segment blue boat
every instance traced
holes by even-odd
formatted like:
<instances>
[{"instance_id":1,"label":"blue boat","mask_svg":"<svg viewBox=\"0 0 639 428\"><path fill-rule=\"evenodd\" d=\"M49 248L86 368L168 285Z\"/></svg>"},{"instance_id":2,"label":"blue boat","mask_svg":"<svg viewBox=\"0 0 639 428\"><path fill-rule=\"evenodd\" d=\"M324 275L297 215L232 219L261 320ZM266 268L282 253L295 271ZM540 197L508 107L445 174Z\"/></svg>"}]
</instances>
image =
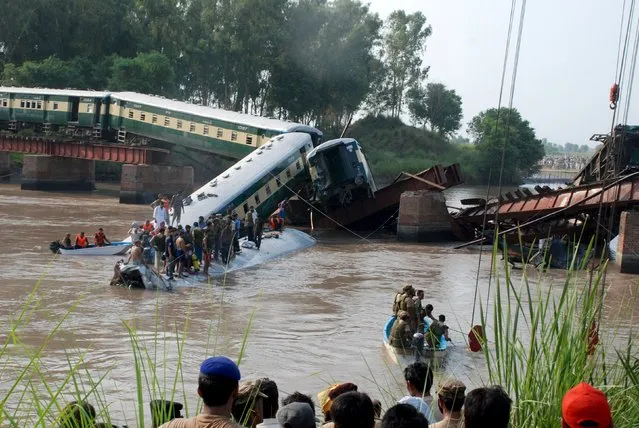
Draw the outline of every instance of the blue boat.
<instances>
[{"instance_id":1,"label":"blue boat","mask_svg":"<svg viewBox=\"0 0 639 428\"><path fill-rule=\"evenodd\" d=\"M417 347L398 348L391 345L389 339L392 327L396 319L395 315L389 317L384 326L383 335L384 346L389 354L394 363L403 367L420 360L429 360L443 358L447 354L448 344L443 334L440 338L439 346L434 349L425 344L422 352L418 352ZM432 322L430 318L424 317L424 335Z\"/></svg>"}]
</instances>

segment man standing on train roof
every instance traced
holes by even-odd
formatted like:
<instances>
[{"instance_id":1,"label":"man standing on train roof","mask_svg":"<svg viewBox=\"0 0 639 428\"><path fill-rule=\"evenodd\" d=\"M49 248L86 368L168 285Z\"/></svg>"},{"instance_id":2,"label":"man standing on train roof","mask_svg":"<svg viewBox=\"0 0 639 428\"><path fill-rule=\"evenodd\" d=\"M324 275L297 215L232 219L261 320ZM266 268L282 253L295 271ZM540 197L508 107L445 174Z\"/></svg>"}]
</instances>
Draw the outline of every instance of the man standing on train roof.
<instances>
[{"instance_id":1,"label":"man standing on train roof","mask_svg":"<svg viewBox=\"0 0 639 428\"><path fill-rule=\"evenodd\" d=\"M166 214L164 208L163 202L162 200L158 200L154 203L154 207L153 216L156 226L161 224L162 223L168 223L168 218L166 218Z\"/></svg>"},{"instance_id":2,"label":"man standing on train roof","mask_svg":"<svg viewBox=\"0 0 639 428\"><path fill-rule=\"evenodd\" d=\"M254 228L254 217L253 219L254 208L251 206L248 212L247 212L244 220L245 226L247 230L247 240L250 241L254 241L254 234L253 236Z\"/></svg>"},{"instance_id":3,"label":"man standing on train roof","mask_svg":"<svg viewBox=\"0 0 639 428\"><path fill-rule=\"evenodd\" d=\"M173 216L171 219L171 226L175 223L179 225L182 212L184 212L183 198L179 190L173 197L170 204L173 209Z\"/></svg>"},{"instance_id":4,"label":"man standing on train roof","mask_svg":"<svg viewBox=\"0 0 639 428\"><path fill-rule=\"evenodd\" d=\"M205 220L204 216L199 216L198 219L198 224L199 228L203 230L207 225L207 223Z\"/></svg>"},{"instance_id":5,"label":"man standing on train roof","mask_svg":"<svg viewBox=\"0 0 639 428\"><path fill-rule=\"evenodd\" d=\"M81 232L76 236L75 241L75 248L87 248L89 244L88 238L85 236L84 232Z\"/></svg>"},{"instance_id":6,"label":"man standing on train roof","mask_svg":"<svg viewBox=\"0 0 639 428\"><path fill-rule=\"evenodd\" d=\"M259 250L261 245L264 223L262 216L258 215L255 224L255 230L254 235L257 250Z\"/></svg>"},{"instance_id":7,"label":"man standing on train roof","mask_svg":"<svg viewBox=\"0 0 639 428\"><path fill-rule=\"evenodd\" d=\"M169 280L173 280L173 273L175 266L176 249L175 244L174 236L175 230L173 226L169 226L167 234L165 241L165 247L166 269L166 275L168 276Z\"/></svg>"},{"instance_id":8,"label":"man standing on train roof","mask_svg":"<svg viewBox=\"0 0 639 428\"><path fill-rule=\"evenodd\" d=\"M103 231L103 228L99 227L98 231L94 236L94 244L97 246L101 247L107 245L111 245L111 242L108 240Z\"/></svg>"},{"instance_id":9,"label":"man standing on train roof","mask_svg":"<svg viewBox=\"0 0 639 428\"><path fill-rule=\"evenodd\" d=\"M192 231L193 241L193 250L196 257L200 263L203 259L203 248L204 230L200 226L199 222L194 222ZM202 219L204 217L199 217Z\"/></svg>"},{"instance_id":10,"label":"man standing on train roof","mask_svg":"<svg viewBox=\"0 0 639 428\"><path fill-rule=\"evenodd\" d=\"M286 199L279 203L279 217L281 221L279 228L280 231L283 231L286 217L286 213L285 208L288 202Z\"/></svg>"},{"instance_id":11,"label":"man standing on train roof","mask_svg":"<svg viewBox=\"0 0 639 428\"><path fill-rule=\"evenodd\" d=\"M237 213L234 212L232 215L232 221L233 243L233 248L235 253L237 253L241 252L241 250L239 244L239 240L241 229L241 223L238 217Z\"/></svg>"}]
</instances>

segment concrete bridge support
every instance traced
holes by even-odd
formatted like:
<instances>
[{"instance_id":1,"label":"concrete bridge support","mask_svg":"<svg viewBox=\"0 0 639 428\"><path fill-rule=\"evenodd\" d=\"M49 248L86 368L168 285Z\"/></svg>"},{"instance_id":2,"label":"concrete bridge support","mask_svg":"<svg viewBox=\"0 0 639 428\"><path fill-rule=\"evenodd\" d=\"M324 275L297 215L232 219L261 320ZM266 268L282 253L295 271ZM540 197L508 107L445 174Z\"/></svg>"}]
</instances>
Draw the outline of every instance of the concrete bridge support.
<instances>
[{"instance_id":1,"label":"concrete bridge support","mask_svg":"<svg viewBox=\"0 0 639 428\"><path fill-rule=\"evenodd\" d=\"M11 174L10 161L10 152L0 152L0 182L6 182L10 181Z\"/></svg>"},{"instance_id":2,"label":"concrete bridge support","mask_svg":"<svg viewBox=\"0 0 639 428\"><path fill-rule=\"evenodd\" d=\"M95 162L92 160L58 157L47 155L25 155L23 161L21 190L69 191L91 191L95 189Z\"/></svg>"},{"instance_id":3,"label":"concrete bridge support","mask_svg":"<svg viewBox=\"0 0 639 428\"><path fill-rule=\"evenodd\" d=\"M133 204L141 204L150 203L157 198L158 194L174 194L181 190L185 196L190 193L194 184L194 170L192 166L141 165L124 164L122 169L120 193L120 203Z\"/></svg>"},{"instance_id":4,"label":"concrete bridge support","mask_svg":"<svg viewBox=\"0 0 639 428\"><path fill-rule=\"evenodd\" d=\"M448 240L453 238L450 216L446 207L445 197L441 192L435 191L422 190L420 191L408 191L401 194L400 200L399 217L397 235L398 240L402 241L421 242L427 242Z\"/></svg>"},{"instance_id":5,"label":"concrete bridge support","mask_svg":"<svg viewBox=\"0 0 639 428\"><path fill-rule=\"evenodd\" d=\"M621 273L628 273L635 274L639 273L639 211L623 211L621 215L619 234L617 249L616 262L619 266Z\"/></svg>"}]
</instances>

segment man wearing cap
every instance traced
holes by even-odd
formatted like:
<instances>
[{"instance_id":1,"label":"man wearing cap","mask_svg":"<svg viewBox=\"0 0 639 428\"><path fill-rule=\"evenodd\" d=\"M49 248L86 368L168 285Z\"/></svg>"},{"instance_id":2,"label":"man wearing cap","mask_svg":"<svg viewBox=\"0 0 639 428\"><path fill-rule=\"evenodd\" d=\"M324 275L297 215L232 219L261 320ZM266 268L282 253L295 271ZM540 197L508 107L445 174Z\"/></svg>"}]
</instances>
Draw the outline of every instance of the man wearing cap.
<instances>
[{"instance_id":1,"label":"man wearing cap","mask_svg":"<svg viewBox=\"0 0 639 428\"><path fill-rule=\"evenodd\" d=\"M582 382L567 392L564 396L562 402L562 428L569 428L592 427L601 428L611 428L614 426L611 414L611 410L605 394L599 390L586 383Z\"/></svg>"},{"instance_id":2,"label":"man wearing cap","mask_svg":"<svg viewBox=\"0 0 639 428\"><path fill-rule=\"evenodd\" d=\"M286 428L315 428L316 425L315 420L315 416L311 407L308 403L294 402L280 408L277 413L277 420L279 424L278 426Z\"/></svg>"},{"instance_id":3,"label":"man wearing cap","mask_svg":"<svg viewBox=\"0 0 639 428\"><path fill-rule=\"evenodd\" d=\"M176 419L164 424L159 428L239 428L240 426L231 420L231 411L234 401L238 395L238 385L241 377L239 369L235 363L226 357L220 356L209 358L202 363L198 380L198 394L203 400L202 412L198 416L187 419Z\"/></svg>"},{"instance_id":4,"label":"man wearing cap","mask_svg":"<svg viewBox=\"0 0 639 428\"><path fill-rule=\"evenodd\" d=\"M429 428L464 428L462 414L461 410L464 404L466 385L458 380L449 380L442 385L438 393L438 400L437 404L440 411L443 415L443 420L429 426Z\"/></svg>"},{"instance_id":5,"label":"man wearing cap","mask_svg":"<svg viewBox=\"0 0 639 428\"><path fill-rule=\"evenodd\" d=\"M259 382L251 381L245 381L239 386L239 390L237 396L234 401L232 407L232 413L234 420L241 424L243 427L254 428L263 422L263 400L269 397L260 391Z\"/></svg>"},{"instance_id":6,"label":"man wearing cap","mask_svg":"<svg viewBox=\"0 0 639 428\"><path fill-rule=\"evenodd\" d=\"M393 324L389 337L389 344L394 347L399 348L407 348L411 346L412 340L412 333L409 324L410 316L405 310L399 310L397 316L397 318Z\"/></svg>"}]
</instances>

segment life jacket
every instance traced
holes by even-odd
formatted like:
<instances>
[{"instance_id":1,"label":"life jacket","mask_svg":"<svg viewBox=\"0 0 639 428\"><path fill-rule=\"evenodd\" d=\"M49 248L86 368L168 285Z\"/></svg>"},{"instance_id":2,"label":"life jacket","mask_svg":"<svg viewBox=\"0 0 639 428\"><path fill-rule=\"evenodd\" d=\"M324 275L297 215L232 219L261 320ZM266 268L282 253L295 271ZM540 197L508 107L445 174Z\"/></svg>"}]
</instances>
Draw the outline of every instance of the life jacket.
<instances>
[{"instance_id":1,"label":"life jacket","mask_svg":"<svg viewBox=\"0 0 639 428\"><path fill-rule=\"evenodd\" d=\"M401 304L404 300L405 294L398 292L395 297L394 299L393 306L393 314L397 316L397 312L401 309Z\"/></svg>"},{"instance_id":2,"label":"life jacket","mask_svg":"<svg viewBox=\"0 0 639 428\"><path fill-rule=\"evenodd\" d=\"M105 243L105 234L103 233L97 232L94 237L95 245L99 246L103 246Z\"/></svg>"},{"instance_id":3,"label":"life jacket","mask_svg":"<svg viewBox=\"0 0 639 428\"><path fill-rule=\"evenodd\" d=\"M143 230L146 232L152 232L154 229L153 225L150 223L145 223L143 226Z\"/></svg>"},{"instance_id":4,"label":"life jacket","mask_svg":"<svg viewBox=\"0 0 639 428\"><path fill-rule=\"evenodd\" d=\"M412 302L412 298L409 296L405 294L402 294L402 299L400 303L399 309L402 310L406 311L410 313L407 302Z\"/></svg>"},{"instance_id":5,"label":"life jacket","mask_svg":"<svg viewBox=\"0 0 639 428\"><path fill-rule=\"evenodd\" d=\"M391 329L389 337L389 345L400 348L405 347L408 343L406 336L406 330L407 324L404 320L396 319Z\"/></svg>"},{"instance_id":6,"label":"life jacket","mask_svg":"<svg viewBox=\"0 0 639 428\"><path fill-rule=\"evenodd\" d=\"M75 244L80 247L83 248L87 247L88 245L88 239L86 236L82 237L78 234L76 237Z\"/></svg>"}]
</instances>

